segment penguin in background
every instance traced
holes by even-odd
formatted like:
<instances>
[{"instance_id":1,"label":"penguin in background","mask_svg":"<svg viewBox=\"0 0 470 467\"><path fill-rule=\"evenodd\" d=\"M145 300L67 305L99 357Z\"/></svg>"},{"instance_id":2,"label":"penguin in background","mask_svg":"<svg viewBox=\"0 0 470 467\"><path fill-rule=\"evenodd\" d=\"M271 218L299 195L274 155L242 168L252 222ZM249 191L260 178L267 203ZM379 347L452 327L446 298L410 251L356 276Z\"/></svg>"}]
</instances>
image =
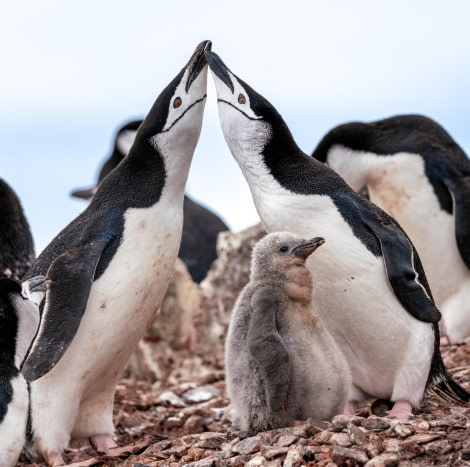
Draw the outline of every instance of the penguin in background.
<instances>
[{"instance_id":1,"label":"penguin in background","mask_svg":"<svg viewBox=\"0 0 470 467\"><path fill-rule=\"evenodd\" d=\"M29 409L29 393L27 383L20 371L20 367L38 328L40 319L39 304L46 291L48 282L44 276L37 276L23 283L7 278L0 278L0 459L1 467L8 467L16 465L26 440Z\"/></svg>"},{"instance_id":2,"label":"penguin in background","mask_svg":"<svg viewBox=\"0 0 470 467\"><path fill-rule=\"evenodd\" d=\"M204 51L211 47L210 41L203 41L198 46L187 64L160 94L140 127L128 156L100 184L88 207L55 237L43 251L29 272L28 277L44 273L51 281L45 298L40 328L22 368L23 375L30 382L33 446L51 466L64 465L62 453L71 439L88 440L98 452L107 452L117 445L112 438L114 430L112 415L116 382L129 357L155 316L169 282L177 255L182 232L184 190L193 154L200 134L206 97L207 67Z\"/></svg>"},{"instance_id":3,"label":"penguin in background","mask_svg":"<svg viewBox=\"0 0 470 467\"><path fill-rule=\"evenodd\" d=\"M446 131L435 121L421 115L400 115L368 123L352 122L336 126L324 136L312 154L317 160L325 163L343 177L356 192L366 188L370 200L396 219L409 236L417 249L424 267L434 299L443 316L441 328L442 343L460 343L470 335L470 245L470 161L465 153Z\"/></svg>"},{"instance_id":4,"label":"penguin in background","mask_svg":"<svg viewBox=\"0 0 470 467\"><path fill-rule=\"evenodd\" d=\"M0 278L5 277L17 280L22 279L36 259L33 239L28 222L25 215L20 201L14 190L5 181L0 178Z\"/></svg>"},{"instance_id":5,"label":"penguin in background","mask_svg":"<svg viewBox=\"0 0 470 467\"><path fill-rule=\"evenodd\" d=\"M230 230L223 220L210 210L185 195L183 206L183 212L184 216L182 238L178 256L185 263L192 278L196 283L200 283L206 276L213 262L217 257L216 247L218 234L223 231ZM103 164L100 170L96 186L89 188L75 190L71 192L72 196L90 201L96 191L98 185L127 155L134 141L137 130L143 120L137 120L127 123L119 128L114 140L113 151Z\"/></svg>"},{"instance_id":6,"label":"penguin in background","mask_svg":"<svg viewBox=\"0 0 470 467\"><path fill-rule=\"evenodd\" d=\"M301 151L283 119L269 102L229 70L217 54L207 51L206 55L215 82L221 126L228 146L248 182L257 211L267 232L290 231L303 238L310 238L313 233L329 240L315 256L307 261L317 288L312 304L347 359L352 378L347 413L354 413L354 402L372 398L388 399L394 403L389 417L407 418L420 403L426 390L431 390L459 402L469 402L470 394L451 378L445 367L440 353L438 322L442 316L435 305L418 255L410 240L396 221L379 208L353 191L340 176L320 162Z\"/></svg>"},{"instance_id":7,"label":"penguin in background","mask_svg":"<svg viewBox=\"0 0 470 467\"><path fill-rule=\"evenodd\" d=\"M238 429L258 432L288 426L295 420L305 420L310 417L321 420L331 420L334 416L343 412L347 401L350 377L346 361L334 340L323 325L311 302L314 291L311 273L306 266L306 259L326 241L322 238L316 238L306 241L288 232L274 232L262 238L255 246L252 253L250 280L241 292L233 309L227 335L225 357L227 393L231 401L234 426Z\"/></svg>"}]
</instances>

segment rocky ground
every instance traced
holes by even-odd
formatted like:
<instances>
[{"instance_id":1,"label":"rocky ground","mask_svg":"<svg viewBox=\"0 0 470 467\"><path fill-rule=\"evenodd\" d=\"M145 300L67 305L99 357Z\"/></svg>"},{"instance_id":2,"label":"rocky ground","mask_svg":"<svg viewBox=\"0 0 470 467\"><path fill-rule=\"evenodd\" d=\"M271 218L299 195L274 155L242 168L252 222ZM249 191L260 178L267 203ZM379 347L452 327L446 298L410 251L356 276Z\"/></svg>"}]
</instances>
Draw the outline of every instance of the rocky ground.
<instances>
[{"instance_id":1,"label":"rocky ground","mask_svg":"<svg viewBox=\"0 0 470 467\"><path fill-rule=\"evenodd\" d=\"M82 466L163 467L189 466L193 467L226 466L361 466L424 466L428 465L451 466L470 466L470 409L443 401L435 396L427 396L414 416L408 422L384 418L385 402L362 406L356 416L337 416L330 423L310 419L296 426L251 435L231 430L224 408L230 403L225 395L224 370L201 361L204 376L184 380L185 371L176 371L170 375L171 385L153 384L133 378L122 379L117 388L114 414L116 430L116 440L120 447L110 455L97 456L91 447L66 451L66 461ZM450 347L443 351L446 364L453 375L466 389L470 389L470 341L463 345ZM32 463L23 458L18 465L22 467L45 466L44 462Z\"/></svg>"},{"instance_id":2,"label":"rocky ground","mask_svg":"<svg viewBox=\"0 0 470 467\"><path fill-rule=\"evenodd\" d=\"M224 342L231 311L236 298L248 279L251 248L265 232L258 225L237 234L226 232L219 235L218 257L202 284L194 284L183 262L177 261L173 278L159 312L146 335L132 356L116 391L114 415L117 447L111 454L98 456L91 447L70 449L65 454L66 461L76 466L125 467L174 467L186 465L191 467L256 466L349 466L401 467L434 465L445 466L470 466L470 408L443 401L432 395L426 396L419 411L407 422L385 418L386 403L363 405L355 416L337 416L330 423L313 420L291 427L252 435L232 430L225 410L229 403L225 390L223 359ZM457 381L470 391L470 339L464 345L448 347L442 351L447 367ZM44 463L31 461L22 456L18 467L44 467Z\"/></svg>"}]
</instances>

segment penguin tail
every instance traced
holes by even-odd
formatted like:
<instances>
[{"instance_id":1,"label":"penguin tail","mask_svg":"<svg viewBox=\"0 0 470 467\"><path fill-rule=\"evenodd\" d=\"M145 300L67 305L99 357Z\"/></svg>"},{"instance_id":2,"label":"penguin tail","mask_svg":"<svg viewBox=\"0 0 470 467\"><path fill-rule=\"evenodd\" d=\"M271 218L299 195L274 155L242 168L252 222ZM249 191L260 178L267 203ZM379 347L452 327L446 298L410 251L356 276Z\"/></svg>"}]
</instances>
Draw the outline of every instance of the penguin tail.
<instances>
[{"instance_id":1,"label":"penguin tail","mask_svg":"<svg viewBox=\"0 0 470 467\"><path fill-rule=\"evenodd\" d=\"M463 403L469 403L470 399L470 393L467 391L455 381L446 373L446 377L436 384L431 388L430 387L430 392L445 400L450 400Z\"/></svg>"}]
</instances>

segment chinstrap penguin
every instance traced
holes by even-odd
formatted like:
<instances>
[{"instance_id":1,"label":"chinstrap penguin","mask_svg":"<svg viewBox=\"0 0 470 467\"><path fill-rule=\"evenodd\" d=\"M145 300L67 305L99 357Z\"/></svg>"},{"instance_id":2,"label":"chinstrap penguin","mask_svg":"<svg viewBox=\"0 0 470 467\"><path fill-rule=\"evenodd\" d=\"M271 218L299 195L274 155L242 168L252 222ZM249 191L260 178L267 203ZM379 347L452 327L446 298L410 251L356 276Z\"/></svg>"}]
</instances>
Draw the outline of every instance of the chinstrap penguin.
<instances>
[{"instance_id":1,"label":"chinstrap penguin","mask_svg":"<svg viewBox=\"0 0 470 467\"><path fill-rule=\"evenodd\" d=\"M39 304L46 290L48 282L44 276L37 276L23 283L7 278L0 278L0 466L5 467L16 465L24 445L26 437L29 412L29 393L27 383L20 371L20 367L26 354L37 331L40 319Z\"/></svg>"},{"instance_id":2,"label":"chinstrap penguin","mask_svg":"<svg viewBox=\"0 0 470 467\"><path fill-rule=\"evenodd\" d=\"M192 278L195 282L200 283L206 276L213 262L217 257L216 248L218 233L229 230L229 228L220 217L185 194L183 205L183 228L180 248L178 256L185 263ZM113 150L100 169L96 186L90 188L74 190L71 194L76 197L91 200L99 183L126 157L133 143L138 128L143 120L130 121L119 129L114 139Z\"/></svg>"},{"instance_id":3,"label":"chinstrap penguin","mask_svg":"<svg viewBox=\"0 0 470 467\"><path fill-rule=\"evenodd\" d=\"M326 134L313 152L313 156L339 173L356 192L367 187L369 199L397 220L410 237L420 256L436 304L444 317L440 323L442 340L457 343L470 335L470 222L468 214L470 210L470 161L465 153L446 131L435 121L421 115L400 115L370 123L352 122L337 126Z\"/></svg>"},{"instance_id":4,"label":"chinstrap penguin","mask_svg":"<svg viewBox=\"0 0 470 467\"><path fill-rule=\"evenodd\" d=\"M233 310L226 340L226 371L227 393L230 399L234 426L245 431L262 431L287 426L295 420L304 420L310 417L321 420L328 420L344 411L351 381L346 361L334 340L325 328L311 304L314 288L310 271L306 266L306 259L324 242L324 238L316 238L306 241L289 232L274 232L266 236L255 245L252 254L250 280L239 296Z\"/></svg>"},{"instance_id":5,"label":"chinstrap penguin","mask_svg":"<svg viewBox=\"0 0 470 467\"><path fill-rule=\"evenodd\" d=\"M40 328L22 369L26 379L30 381L33 445L52 466L63 464L62 452L71 439L88 439L98 452L107 452L116 445L112 438L114 430L112 417L115 387L121 372L133 350L157 312L169 282L180 244L183 216L184 190L193 154L200 134L206 97L207 65L203 52L210 48L210 41L203 41L197 48L187 64L161 93L139 129L129 155L100 184L89 206L51 242L40 255L28 275L46 274L51 281L46 297Z\"/></svg>"},{"instance_id":6,"label":"chinstrap penguin","mask_svg":"<svg viewBox=\"0 0 470 467\"><path fill-rule=\"evenodd\" d=\"M17 280L22 279L34 262L36 257L35 256L34 243L30 228L19 199L15 192L4 180L0 179L0 277L5 277Z\"/></svg>"},{"instance_id":7,"label":"chinstrap penguin","mask_svg":"<svg viewBox=\"0 0 470 467\"><path fill-rule=\"evenodd\" d=\"M393 417L408 417L414 407L418 407L427 388L461 401L468 402L470 395L448 375L440 354L438 322L441 316L433 301L420 260L411 242L396 221L376 206L353 191L341 177L328 167L301 151L281 116L270 103L230 71L215 53L207 51L206 55L214 78L218 99L219 115L224 136L249 185L257 211L267 231L290 231L306 239L313 234L329 239L313 260L307 260L317 290L313 300L314 308L346 357L352 376L349 411L353 408L352 402L372 397L391 400L395 404L389 414Z\"/></svg>"}]
</instances>

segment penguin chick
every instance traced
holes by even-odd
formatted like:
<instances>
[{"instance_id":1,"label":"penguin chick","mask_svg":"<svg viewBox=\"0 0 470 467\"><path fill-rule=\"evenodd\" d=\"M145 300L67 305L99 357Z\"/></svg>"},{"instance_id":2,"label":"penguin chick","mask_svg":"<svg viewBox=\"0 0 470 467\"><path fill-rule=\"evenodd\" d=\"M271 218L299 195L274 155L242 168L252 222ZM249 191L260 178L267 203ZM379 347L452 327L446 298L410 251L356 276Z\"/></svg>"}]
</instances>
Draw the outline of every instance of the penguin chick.
<instances>
[{"instance_id":1,"label":"penguin chick","mask_svg":"<svg viewBox=\"0 0 470 467\"><path fill-rule=\"evenodd\" d=\"M312 300L316 311L346 357L352 378L350 402L376 398L391 400L394 404L389 416L407 418L420 403L426 390L432 390L460 402L469 402L470 394L449 376L440 354L438 323L442 315L435 305L418 253L406 234L395 220L371 202L359 195L333 170L303 152L296 143L284 120L271 103L231 72L215 53L208 51L206 55L213 75L218 99L219 116L225 139L249 185L255 206L264 226L268 232L287 230L305 238L313 231L329 241L308 265L318 288Z\"/></svg>"},{"instance_id":2,"label":"penguin chick","mask_svg":"<svg viewBox=\"0 0 470 467\"><path fill-rule=\"evenodd\" d=\"M460 343L470 335L470 224L468 217L470 206L470 161L462 149L438 123L422 115L400 115L368 123L362 122L352 122L340 125L329 131L322 139L311 156L325 163L344 178L357 193L365 186L370 200L397 220L410 237L420 256L435 301L443 316L440 324L442 340L452 343Z\"/></svg>"},{"instance_id":3,"label":"penguin chick","mask_svg":"<svg viewBox=\"0 0 470 467\"><path fill-rule=\"evenodd\" d=\"M259 431L287 426L294 420L304 420L309 417L324 420L329 420L344 410L351 381L349 371L344 357L333 339L321 322L311 303L314 292L311 273L306 266L306 260L325 240L319 237L306 241L289 232L276 232L266 236L257 243L252 254L250 281L242 291L236 303L231 317L226 344L226 377L228 394L231 400L235 426L242 430Z\"/></svg>"},{"instance_id":4,"label":"penguin chick","mask_svg":"<svg viewBox=\"0 0 470 467\"><path fill-rule=\"evenodd\" d=\"M13 279L0 278L0 460L0 465L4 467L15 466L25 442L29 409L29 396L28 385L20 371L20 367L38 328L40 317L38 304L46 290L47 282L44 276L37 276L21 284ZM38 293L40 294L39 298L33 299Z\"/></svg>"}]
</instances>

